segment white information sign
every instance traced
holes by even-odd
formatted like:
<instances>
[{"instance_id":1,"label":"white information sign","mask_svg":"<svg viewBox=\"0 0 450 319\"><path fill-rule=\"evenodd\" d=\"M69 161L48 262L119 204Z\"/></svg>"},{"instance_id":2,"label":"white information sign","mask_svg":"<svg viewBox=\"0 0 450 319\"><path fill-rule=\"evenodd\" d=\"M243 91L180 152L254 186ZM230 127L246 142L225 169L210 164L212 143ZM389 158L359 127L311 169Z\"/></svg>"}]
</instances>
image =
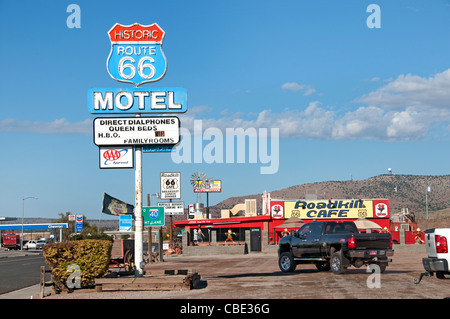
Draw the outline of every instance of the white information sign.
<instances>
[{"instance_id":1,"label":"white information sign","mask_svg":"<svg viewBox=\"0 0 450 319\"><path fill-rule=\"evenodd\" d=\"M94 119L94 144L98 146L115 146L150 145L177 144L180 140L180 122L177 116L167 116L165 117L107 117Z\"/></svg>"},{"instance_id":2,"label":"white information sign","mask_svg":"<svg viewBox=\"0 0 450 319\"><path fill-rule=\"evenodd\" d=\"M161 199L181 199L181 172L160 172L160 189Z\"/></svg>"},{"instance_id":3,"label":"white information sign","mask_svg":"<svg viewBox=\"0 0 450 319\"><path fill-rule=\"evenodd\" d=\"M166 215L184 215L184 202L160 202L159 201L158 206L162 207L161 206L165 208L165 210L164 210Z\"/></svg>"}]
</instances>

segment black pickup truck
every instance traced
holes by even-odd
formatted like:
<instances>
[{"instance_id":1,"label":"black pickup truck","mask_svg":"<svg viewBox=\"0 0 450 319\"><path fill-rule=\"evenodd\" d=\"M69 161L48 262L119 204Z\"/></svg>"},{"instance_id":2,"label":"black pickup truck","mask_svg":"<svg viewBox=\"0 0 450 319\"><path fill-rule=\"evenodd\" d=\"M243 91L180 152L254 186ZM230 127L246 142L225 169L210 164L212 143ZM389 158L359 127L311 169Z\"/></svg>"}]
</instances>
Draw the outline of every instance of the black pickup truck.
<instances>
[{"instance_id":1,"label":"black pickup truck","mask_svg":"<svg viewBox=\"0 0 450 319\"><path fill-rule=\"evenodd\" d=\"M280 239L278 252L280 269L284 272L291 272L295 270L297 264L315 264L319 271L327 271L331 269L335 274L341 274L345 272L348 267L352 265L358 268L366 264L377 264L380 268L380 272L384 272L389 261L393 261L387 257L393 256L391 235L387 233L360 233L354 223L349 221L319 221L305 224L295 232L291 232L291 234Z\"/></svg>"}]
</instances>

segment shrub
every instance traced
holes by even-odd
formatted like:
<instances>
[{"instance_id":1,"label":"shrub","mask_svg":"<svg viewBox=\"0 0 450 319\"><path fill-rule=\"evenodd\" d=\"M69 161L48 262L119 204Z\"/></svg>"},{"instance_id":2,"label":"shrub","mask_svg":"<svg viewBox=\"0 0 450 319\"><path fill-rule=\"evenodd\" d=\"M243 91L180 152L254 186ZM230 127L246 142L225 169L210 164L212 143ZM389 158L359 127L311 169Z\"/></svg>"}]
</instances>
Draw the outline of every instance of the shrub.
<instances>
[{"instance_id":1,"label":"shrub","mask_svg":"<svg viewBox=\"0 0 450 319\"><path fill-rule=\"evenodd\" d=\"M70 265L77 265L81 273L81 287L83 288L91 286L95 284L95 279L104 275L108 270L110 262L112 243L108 240L82 240L76 241L63 242L45 245L42 249L46 264L50 267L54 284L55 284L55 290L58 292L64 289L70 289L67 285L67 280L73 272L67 270Z\"/></svg>"}]
</instances>

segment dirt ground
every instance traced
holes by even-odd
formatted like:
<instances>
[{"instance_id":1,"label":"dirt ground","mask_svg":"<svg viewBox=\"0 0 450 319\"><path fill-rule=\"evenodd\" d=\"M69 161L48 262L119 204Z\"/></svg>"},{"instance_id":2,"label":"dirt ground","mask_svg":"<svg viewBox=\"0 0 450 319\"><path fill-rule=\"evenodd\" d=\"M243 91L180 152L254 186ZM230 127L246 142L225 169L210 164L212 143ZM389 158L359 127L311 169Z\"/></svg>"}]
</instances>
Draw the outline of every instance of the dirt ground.
<instances>
[{"instance_id":1,"label":"dirt ground","mask_svg":"<svg viewBox=\"0 0 450 319\"><path fill-rule=\"evenodd\" d=\"M450 297L450 279L441 279L425 277L419 285L415 285L414 280L423 272L422 259L426 255L424 246L412 245L408 246L394 246L395 252L393 259L385 272L377 277L369 273L366 266L359 268L350 267L344 275L335 275L331 272L318 272L314 265L298 265L295 272L288 274L282 273L278 267L277 253L252 253L244 255L188 256L178 255L166 256L164 263L153 263L151 269L189 269L196 270L201 276L200 285L195 289L184 291L107 292L96 292L92 289L48 296L44 299L368 299L372 300L381 299L441 299Z\"/></svg>"}]
</instances>

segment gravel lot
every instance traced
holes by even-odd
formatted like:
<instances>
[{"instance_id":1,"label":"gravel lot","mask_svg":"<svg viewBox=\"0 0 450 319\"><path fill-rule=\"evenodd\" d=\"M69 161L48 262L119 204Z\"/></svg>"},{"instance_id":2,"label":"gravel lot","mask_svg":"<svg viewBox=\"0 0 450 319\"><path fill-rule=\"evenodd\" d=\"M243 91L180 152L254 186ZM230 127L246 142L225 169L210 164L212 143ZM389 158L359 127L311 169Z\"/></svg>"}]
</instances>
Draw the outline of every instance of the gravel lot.
<instances>
[{"instance_id":1,"label":"gravel lot","mask_svg":"<svg viewBox=\"0 0 450 319\"><path fill-rule=\"evenodd\" d=\"M395 252L392 263L388 267L386 271L377 278L367 272L367 267L356 268L352 267L343 275L335 275L331 272L318 272L314 265L298 265L296 271L290 274L284 274L278 269L276 253L253 253L245 255L207 256L209 257L175 255L165 257L165 262L152 264L152 269L194 269L201 275L201 282L197 289L185 291L104 292L96 292L92 289L79 290L72 293L63 293L46 297L45 299L364 299L368 300L381 299L440 299L450 297L450 279L441 280L434 277L424 277L419 285L414 285L414 280L423 272L422 259L426 255L424 246L410 245L408 246L394 246Z\"/></svg>"}]
</instances>

